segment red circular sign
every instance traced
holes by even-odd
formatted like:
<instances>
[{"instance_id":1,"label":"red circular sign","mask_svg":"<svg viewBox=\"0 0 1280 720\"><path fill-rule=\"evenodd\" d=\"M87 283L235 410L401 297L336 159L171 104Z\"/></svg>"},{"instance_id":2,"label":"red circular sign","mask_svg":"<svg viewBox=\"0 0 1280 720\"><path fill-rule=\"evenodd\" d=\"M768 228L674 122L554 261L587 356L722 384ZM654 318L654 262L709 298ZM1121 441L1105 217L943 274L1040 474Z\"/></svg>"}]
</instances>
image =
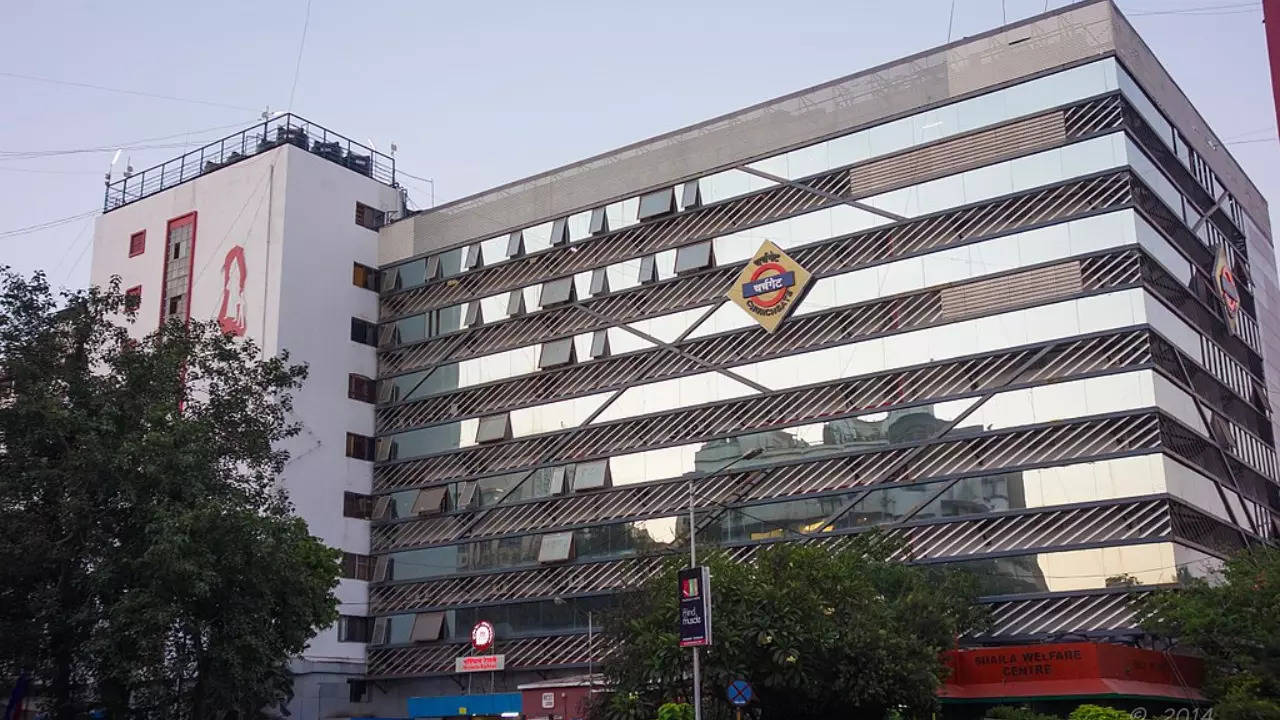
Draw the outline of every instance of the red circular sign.
<instances>
[{"instance_id":1,"label":"red circular sign","mask_svg":"<svg viewBox=\"0 0 1280 720\"><path fill-rule=\"evenodd\" d=\"M752 298L751 302L763 308L771 307L782 301L785 297L789 288L784 287L774 292L772 298L767 298L763 295ZM786 273L785 269L778 263L771 262L763 264L756 269L751 276L750 281L754 282L758 280L764 275L766 271L773 271L774 274L781 275Z\"/></svg>"},{"instance_id":2,"label":"red circular sign","mask_svg":"<svg viewBox=\"0 0 1280 720\"><path fill-rule=\"evenodd\" d=\"M479 621L473 628L471 632L471 643L474 649L481 652L485 651L493 646L495 639L495 631L493 625L487 621Z\"/></svg>"}]
</instances>

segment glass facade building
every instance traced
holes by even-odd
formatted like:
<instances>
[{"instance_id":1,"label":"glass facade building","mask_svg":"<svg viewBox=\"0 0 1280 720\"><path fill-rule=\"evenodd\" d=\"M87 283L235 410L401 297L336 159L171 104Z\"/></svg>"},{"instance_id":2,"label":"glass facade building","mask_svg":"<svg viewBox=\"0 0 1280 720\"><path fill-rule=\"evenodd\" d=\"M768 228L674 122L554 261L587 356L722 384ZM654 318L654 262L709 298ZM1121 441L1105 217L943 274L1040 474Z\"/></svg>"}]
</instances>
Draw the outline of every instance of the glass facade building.
<instances>
[{"instance_id":1,"label":"glass facade building","mask_svg":"<svg viewBox=\"0 0 1280 720\"><path fill-rule=\"evenodd\" d=\"M1135 633L1130 597L1213 571L1226 554L1280 532L1272 406L1277 376L1277 275L1264 200L1111 3L1089 1L422 213L383 228L368 650L368 676L385 681L451 675L475 621L492 621L512 679L538 672L580 672L603 653L588 635L588 622L670 553L686 553L691 527L685 509L692 484L698 542L727 548L745 562L763 543L833 543L875 527L902 539L912 562L951 564L978 572L995 623L972 644L1024 642L1070 634L1115 638ZM733 280L765 239L781 247L815 278L792 315L772 334L724 297ZM1237 310L1224 301L1223 261L1236 279Z\"/></svg>"}]
</instances>

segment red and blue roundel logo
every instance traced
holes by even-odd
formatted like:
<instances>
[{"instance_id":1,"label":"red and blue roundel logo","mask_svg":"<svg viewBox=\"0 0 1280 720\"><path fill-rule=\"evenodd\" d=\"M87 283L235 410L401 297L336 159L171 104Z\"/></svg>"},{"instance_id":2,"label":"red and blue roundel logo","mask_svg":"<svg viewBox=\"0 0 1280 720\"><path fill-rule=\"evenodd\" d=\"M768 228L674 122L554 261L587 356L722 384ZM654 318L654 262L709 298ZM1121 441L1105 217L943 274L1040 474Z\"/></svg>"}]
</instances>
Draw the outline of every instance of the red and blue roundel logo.
<instances>
[{"instance_id":1,"label":"red and blue roundel logo","mask_svg":"<svg viewBox=\"0 0 1280 720\"><path fill-rule=\"evenodd\" d=\"M772 308L786 299L788 290L795 286L795 272L787 270L781 265L776 262L766 262L754 270L749 281L742 286L742 296L752 304L762 308Z\"/></svg>"}]
</instances>

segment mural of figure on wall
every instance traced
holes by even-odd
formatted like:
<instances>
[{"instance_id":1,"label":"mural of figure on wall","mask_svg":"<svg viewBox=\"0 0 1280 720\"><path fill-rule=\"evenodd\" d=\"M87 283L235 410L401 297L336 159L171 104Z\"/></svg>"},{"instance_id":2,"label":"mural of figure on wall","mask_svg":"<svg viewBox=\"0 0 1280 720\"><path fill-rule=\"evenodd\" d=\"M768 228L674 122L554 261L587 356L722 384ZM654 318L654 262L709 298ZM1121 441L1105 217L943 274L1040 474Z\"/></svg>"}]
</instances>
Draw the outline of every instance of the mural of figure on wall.
<instances>
[{"instance_id":1,"label":"mural of figure on wall","mask_svg":"<svg viewBox=\"0 0 1280 720\"><path fill-rule=\"evenodd\" d=\"M223 291L217 321L223 332L235 336L242 336L246 333L247 322L244 292L247 274L244 250L242 246L236 245L228 251L223 264Z\"/></svg>"}]
</instances>

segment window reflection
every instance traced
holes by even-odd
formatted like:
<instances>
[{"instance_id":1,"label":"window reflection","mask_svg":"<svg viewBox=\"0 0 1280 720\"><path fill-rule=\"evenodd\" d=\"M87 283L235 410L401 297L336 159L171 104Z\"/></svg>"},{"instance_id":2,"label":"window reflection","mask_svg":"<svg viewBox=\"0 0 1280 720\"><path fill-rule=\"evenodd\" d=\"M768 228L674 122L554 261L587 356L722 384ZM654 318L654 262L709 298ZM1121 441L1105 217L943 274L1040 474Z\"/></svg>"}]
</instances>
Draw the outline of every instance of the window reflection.
<instances>
[{"instance_id":1,"label":"window reflection","mask_svg":"<svg viewBox=\"0 0 1280 720\"><path fill-rule=\"evenodd\" d=\"M474 543L407 551L390 554L392 579L398 580L422 578L465 572L533 566L537 564L541 536L531 535L511 538L502 538ZM634 522L620 523L573 530L574 557L579 560L604 560L673 549L684 545L679 530L681 518L670 517Z\"/></svg>"},{"instance_id":2,"label":"window reflection","mask_svg":"<svg viewBox=\"0 0 1280 720\"><path fill-rule=\"evenodd\" d=\"M464 641L470 639L470 632L476 623L484 619L493 624L498 638L514 638L551 632L585 632L588 628L588 618L590 613L595 630L600 630L602 619L613 603L613 596L581 598L565 598L445 611L440 641ZM390 615L389 643L393 644L408 643L415 614Z\"/></svg>"},{"instance_id":3,"label":"window reflection","mask_svg":"<svg viewBox=\"0 0 1280 720\"><path fill-rule=\"evenodd\" d=\"M1157 585L1174 583L1189 577L1203 577L1217 570L1221 563L1219 559L1174 543L1150 543L1137 545L1046 553L1015 557L966 561L950 563L949 567L972 572L979 581L982 595L996 595L1083 590L1132 584L1139 585Z\"/></svg>"}]
</instances>

